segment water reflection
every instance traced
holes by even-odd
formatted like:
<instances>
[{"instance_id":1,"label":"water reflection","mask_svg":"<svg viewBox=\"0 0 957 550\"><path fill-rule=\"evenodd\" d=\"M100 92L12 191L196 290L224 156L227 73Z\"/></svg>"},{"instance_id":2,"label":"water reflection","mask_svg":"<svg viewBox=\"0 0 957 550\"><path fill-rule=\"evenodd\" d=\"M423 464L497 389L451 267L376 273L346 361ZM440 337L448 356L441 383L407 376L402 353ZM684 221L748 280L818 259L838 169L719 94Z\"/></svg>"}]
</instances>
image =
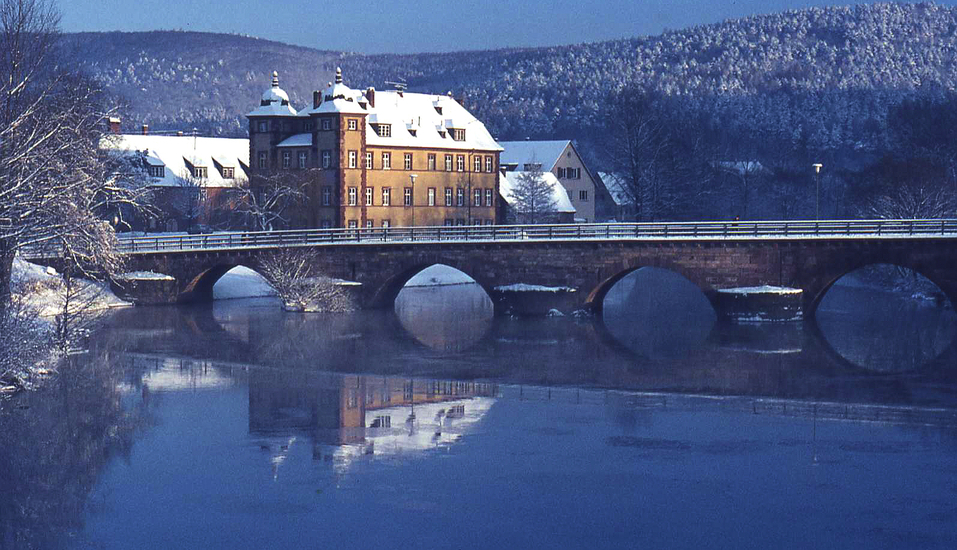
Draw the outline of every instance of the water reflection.
<instances>
[{"instance_id":1,"label":"water reflection","mask_svg":"<svg viewBox=\"0 0 957 550\"><path fill-rule=\"evenodd\" d=\"M833 286L824 297L816 313L816 324L831 348L843 358L856 366L875 372L905 372L919 369L945 352L952 345L957 327L957 316L951 308L943 307L926 300L915 299L896 293L848 284L839 284Z\"/></svg>"},{"instance_id":2,"label":"water reflection","mask_svg":"<svg viewBox=\"0 0 957 550\"><path fill-rule=\"evenodd\" d=\"M403 328L411 334L417 341L434 350L449 352L460 352L472 347L486 335L491 327L494 313L494 307L489 297L479 285L473 282L444 285L422 286L408 286L400 292L395 302L395 312Z\"/></svg>"},{"instance_id":3,"label":"water reflection","mask_svg":"<svg viewBox=\"0 0 957 550\"><path fill-rule=\"evenodd\" d=\"M623 345L644 357L677 356L702 345L715 325L716 315L707 299L695 285L680 275L663 269L647 267L635 271L623 278L607 294L603 307L603 319L606 329Z\"/></svg>"}]
</instances>

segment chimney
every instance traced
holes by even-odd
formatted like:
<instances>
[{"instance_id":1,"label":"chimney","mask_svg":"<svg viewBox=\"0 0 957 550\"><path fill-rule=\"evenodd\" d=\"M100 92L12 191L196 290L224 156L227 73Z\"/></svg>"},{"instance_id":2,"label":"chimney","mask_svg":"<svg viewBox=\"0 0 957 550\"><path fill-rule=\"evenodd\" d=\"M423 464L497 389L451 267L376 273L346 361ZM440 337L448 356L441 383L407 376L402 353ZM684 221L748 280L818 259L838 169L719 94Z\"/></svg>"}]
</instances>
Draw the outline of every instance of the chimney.
<instances>
[{"instance_id":1,"label":"chimney","mask_svg":"<svg viewBox=\"0 0 957 550\"><path fill-rule=\"evenodd\" d=\"M369 103L370 107L374 108L375 106L375 90L373 87L369 87L366 92L366 97Z\"/></svg>"},{"instance_id":2,"label":"chimney","mask_svg":"<svg viewBox=\"0 0 957 550\"><path fill-rule=\"evenodd\" d=\"M110 133L117 134L121 134L121 119L117 117L109 117L109 129Z\"/></svg>"},{"instance_id":3,"label":"chimney","mask_svg":"<svg viewBox=\"0 0 957 550\"><path fill-rule=\"evenodd\" d=\"M142 133L144 136L149 134L149 125L147 124L143 124L141 129Z\"/></svg>"},{"instance_id":4,"label":"chimney","mask_svg":"<svg viewBox=\"0 0 957 550\"><path fill-rule=\"evenodd\" d=\"M320 91L316 90L317 91L313 91L313 108L318 108L320 105L322 101L322 95Z\"/></svg>"}]
</instances>

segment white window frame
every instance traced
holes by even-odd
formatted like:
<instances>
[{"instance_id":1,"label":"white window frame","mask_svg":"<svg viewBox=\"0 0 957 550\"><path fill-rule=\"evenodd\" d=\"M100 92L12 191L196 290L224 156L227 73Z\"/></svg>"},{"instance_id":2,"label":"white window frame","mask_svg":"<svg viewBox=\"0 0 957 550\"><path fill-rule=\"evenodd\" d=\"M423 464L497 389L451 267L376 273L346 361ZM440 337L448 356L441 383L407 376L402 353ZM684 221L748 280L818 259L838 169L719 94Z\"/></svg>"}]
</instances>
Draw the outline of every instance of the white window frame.
<instances>
[{"instance_id":1,"label":"white window frame","mask_svg":"<svg viewBox=\"0 0 957 550\"><path fill-rule=\"evenodd\" d=\"M382 196L382 206L391 206L391 187L383 187L381 192Z\"/></svg>"},{"instance_id":2,"label":"white window frame","mask_svg":"<svg viewBox=\"0 0 957 550\"><path fill-rule=\"evenodd\" d=\"M382 152L382 169L387 170L391 169L391 152Z\"/></svg>"},{"instance_id":3,"label":"white window frame","mask_svg":"<svg viewBox=\"0 0 957 550\"><path fill-rule=\"evenodd\" d=\"M366 187L365 194L365 206L374 206L374 188L370 186Z\"/></svg>"},{"instance_id":4,"label":"white window frame","mask_svg":"<svg viewBox=\"0 0 957 550\"><path fill-rule=\"evenodd\" d=\"M350 150L348 154L348 158L349 168L357 168L357 158L358 152L354 150Z\"/></svg>"},{"instance_id":5,"label":"white window frame","mask_svg":"<svg viewBox=\"0 0 957 550\"><path fill-rule=\"evenodd\" d=\"M412 168L413 158L412 153L405 153L404 156L404 169L407 170L412 170Z\"/></svg>"},{"instance_id":6,"label":"white window frame","mask_svg":"<svg viewBox=\"0 0 957 550\"><path fill-rule=\"evenodd\" d=\"M298 166L301 170L306 168L308 155L306 151L298 151Z\"/></svg>"},{"instance_id":7,"label":"white window frame","mask_svg":"<svg viewBox=\"0 0 957 550\"><path fill-rule=\"evenodd\" d=\"M348 190L348 206L357 206L357 196L358 190L356 186L351 186Z\"/></svg>"},{"instance_id":8,"label":"white window frame","mask_svg":"<svg viewBox=\"0 0 957 550\"><path fill-rule=\"evenodd\" d=\"M435 206L435 191L436 191L434 187L430 187L429 189L428 187L428 206Z\"/></svg>"}]
</instances>

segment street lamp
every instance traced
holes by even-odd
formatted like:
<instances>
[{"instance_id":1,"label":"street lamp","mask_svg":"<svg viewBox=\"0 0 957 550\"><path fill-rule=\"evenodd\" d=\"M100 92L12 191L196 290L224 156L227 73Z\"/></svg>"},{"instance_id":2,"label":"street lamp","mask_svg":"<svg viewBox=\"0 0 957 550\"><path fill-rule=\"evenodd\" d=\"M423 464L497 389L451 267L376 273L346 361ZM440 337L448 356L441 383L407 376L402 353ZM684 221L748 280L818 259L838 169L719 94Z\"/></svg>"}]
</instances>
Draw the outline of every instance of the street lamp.
<instances>
[{"instance_id":1,"label":"street lamp","mask_svg":"<svg viewBox=\"0 0 957 550\"><path fill-rule=\"evenodd\" d=\"M815 219L819 221L820 207L820 174L823 164L819 163L812 164L813 169L814 167L816 178L816 212Z\"/></svg>"},{"instance_id":2,"label":"street lamp","mask_svg":"<svg viewBox=\"0 0 957 550\"><path fill-rule=\"evenodd\" d=\"M415 227L414 210L414 185L417 174L410 174L411 188L410 207L411 205L411 226Z\"/></svg>"}]
</instances>

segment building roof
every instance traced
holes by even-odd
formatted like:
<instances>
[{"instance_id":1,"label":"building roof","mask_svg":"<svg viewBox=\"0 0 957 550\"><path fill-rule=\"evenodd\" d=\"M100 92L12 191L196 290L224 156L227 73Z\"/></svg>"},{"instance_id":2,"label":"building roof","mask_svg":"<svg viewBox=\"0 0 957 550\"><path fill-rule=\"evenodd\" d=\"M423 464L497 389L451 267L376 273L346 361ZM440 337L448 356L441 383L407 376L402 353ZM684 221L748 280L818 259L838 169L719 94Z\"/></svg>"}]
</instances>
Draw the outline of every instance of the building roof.
<instances>
[{"instance_id":1,"label":"building roof","mask_svg":"<svg viewBox=\"0 0 957 550\"><path fill-rule=\"evenodd\" d=\"M298 116L332 113L366 115L366 143L371 146L414 147L459 150L502 151L483 123L450 96L394 91L363 91L351 89L342 82L341 70L337 68L336 81L320 92L321 102L318 107L308 107L298 111ZM390 125L388 137L381 136L375 129L381 125ZM458 141L454 139L452 129L465 130L464 140ZM254 116L260 113L258 109L247 116Z\"/></svg>"},{"instance_id":2,"label":"building roof","mask_svg":"<svg viewBox=\"0 0 957 550\"><path fill-rule=\"evenodd\" d=\"M561 213L575 213L576 211L569 198L567 191L560 183L554 174L550 172L544 171L540 173L545 182L551 186L552 194L552 198L555 202L556 206L556 212ZM514 204L514 199L512 195L512 190L518 186L520 182L520 178L528 172L518 171L500 173L499 182L499 192L509 205Z\"/></svg>"},{"instance_id":3,"label":"building roof","mask_svg":"<svg viewBox=\"0 0 957 550\"><path fill-rule=\"evenodd\" d=\"M278 73L274 71L273 74L272 86L263 93L261 100L260 106L246 115L248 116L297 116L296 110L291 107L287 93L279 87Z\"/></svg>"},{"instance_id":4,"label":"building roof","mask_svg":"<svg viewBox=\"0 0 957 550\"><path fill-rule=\"evenodd\" d=\"M276 147L310 147L312 144L312 133L302 133L293 135L279 143Z\"/></svg>"},{"instance_id":5,"label":"building roof","mask_svg":"<svg viewBox=\"0 0 957 550\"><path fill-rule=\"evenodd\" d=\"M633 196L626 188L623 180L616 174L604 172L599 172L598 175L612 199L617 206L626 206L634 203Z\"/></svg>"},{"instance_id":6,"label":"building roof","mask_svg":"<svg viewBox=\"0 0 957 550\"><path fill-rule=\"evenodd\" d=\"M501 164L517 164L520 171L525 164L541 164L544 171L550 171L557 162L565 148L570 144L570 140L555 140L553 141L503 141L498 144L504 148L500 158Z\"/></svg>"},{"instance_id":7,"label":"building roof","mask_svg":"<svg viewBox=\"0 0 957 550\"><path fill-rule=\"evenodd\" d=\"M207 187L235 187L247 179L249 144L248 139L128 134L106 136L101 142L101 148L110 150L142 153L146 163L152 166L165 166L163 178L152 178L152 186L179 186L182 178L190 174L187 163L207 168L207 177L202 183ZM223 178L220 168L234 168L234 179Z\"/></svg>"}]
</instances>

